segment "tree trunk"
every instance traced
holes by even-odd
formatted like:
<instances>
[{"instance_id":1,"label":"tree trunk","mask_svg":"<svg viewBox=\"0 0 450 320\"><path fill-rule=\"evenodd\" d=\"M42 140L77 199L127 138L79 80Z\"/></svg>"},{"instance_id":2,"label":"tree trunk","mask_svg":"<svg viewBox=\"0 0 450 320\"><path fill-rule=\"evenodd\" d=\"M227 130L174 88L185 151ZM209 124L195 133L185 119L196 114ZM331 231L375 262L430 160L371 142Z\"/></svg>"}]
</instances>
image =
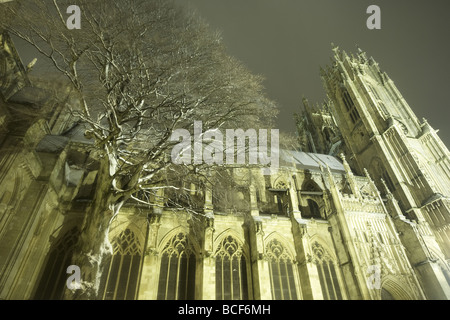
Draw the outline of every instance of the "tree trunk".
<instances>
[{"instance_id":1,"label":"tree trunk","mask_svg":"<svg viewBox=\"0 0 450 320\"><path fill-rule=\"evenodd\" d=\"M103 262L107 256L113 253L109 237L109 230L112 219L118 212L121 206L115 199L112 194L112 180L109 174L109 168L103 162L98 173L96 191L92 204L85 215L79 239L72 260L72 264L78 266L81 271L81 288L73 290L66 289L65 299L75 300L94 300L98 299L98 292L103 269Z\"/></svg>"}]
</instances>

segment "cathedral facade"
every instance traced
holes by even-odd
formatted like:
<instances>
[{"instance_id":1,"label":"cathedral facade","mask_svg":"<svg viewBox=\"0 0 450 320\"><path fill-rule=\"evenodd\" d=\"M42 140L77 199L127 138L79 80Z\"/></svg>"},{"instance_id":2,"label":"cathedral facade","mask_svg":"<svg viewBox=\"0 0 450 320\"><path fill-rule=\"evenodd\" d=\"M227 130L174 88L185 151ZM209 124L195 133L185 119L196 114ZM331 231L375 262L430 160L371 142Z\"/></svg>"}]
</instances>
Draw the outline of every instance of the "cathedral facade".
<instances>
[{"instance_id":1,"label":"cathedral facade","mask_svg":"<svg viewBox=\"0 0 450 320\"><path fill-rule=\"evenodd\" d=\"M387 75L362 50L352 57L334 47L334 63L321 72L329 99L322 107L314 108L304 99L305 110L296 120L301 150L281 150L280 167L267 176L259 169L246 166L222 168L234 187L218 190L221 185L191 186L192 197L201 200L201 215L175 211L165 202L153 207L131 203L124 205L111 225L109 236L113 253L104 261L98 294L98 299L199 300L370 300L391 299L401 300L450 299L450 162L449 151L426 121L419 121ZM63 110L75 102L59 87L59 99L53 99L45 84L31 81L8 35L3 32L0 41L0 299L67 299L67 272L96 183L96 165L85 149L90 143L83 131Z\"/></svg>"}]
</instances>

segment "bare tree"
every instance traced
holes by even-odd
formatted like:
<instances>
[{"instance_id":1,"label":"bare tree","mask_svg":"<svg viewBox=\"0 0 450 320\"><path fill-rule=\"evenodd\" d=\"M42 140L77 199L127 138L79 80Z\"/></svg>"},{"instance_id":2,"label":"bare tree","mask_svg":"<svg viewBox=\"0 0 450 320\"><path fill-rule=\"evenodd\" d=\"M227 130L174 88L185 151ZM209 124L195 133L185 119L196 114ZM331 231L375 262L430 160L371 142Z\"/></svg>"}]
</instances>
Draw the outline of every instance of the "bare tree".
<instances>
[{"instance_id":1,"label":"bare tree","mask_svg":"<svg viewBox=\"0 0 450 320\"><path fill-rule=\"evenodd\" d=\"M82 263L84 286L82 298L94 298L99 284L100 268L104 254L112 251L107 237L110 224L125 202L131 200L152 204L162 188L175 190L181 188L167 180L167 174L176 169L168 155L174 143L169 140L174 129L184 128L192 132L194 120L202 121L204 131L213 128L250 128L268 127L276 112L274 105L263 93L262 78L253 75L236 60L227 55L218 34L211 32L206 24L194 15L188 15L167 0L84 0L72 1L44 0L18 0L4 5L3 14L15 18L1 27L34 46L58 71L68 78L80 102L80 108L71 110L74 116L82 120L87 127L86 136L93 139L95 148L91 153L100 163L95 194L83 226L77 263ZM69 30L66 25L67 6L77 4L81 10L81 30ZM188 202L177 202L178 206L196 211ZM184 171L200 170L193 165L184 165ZM100 232L104 240L99 242L91 241Z\"/></svg>"}]
</instances>

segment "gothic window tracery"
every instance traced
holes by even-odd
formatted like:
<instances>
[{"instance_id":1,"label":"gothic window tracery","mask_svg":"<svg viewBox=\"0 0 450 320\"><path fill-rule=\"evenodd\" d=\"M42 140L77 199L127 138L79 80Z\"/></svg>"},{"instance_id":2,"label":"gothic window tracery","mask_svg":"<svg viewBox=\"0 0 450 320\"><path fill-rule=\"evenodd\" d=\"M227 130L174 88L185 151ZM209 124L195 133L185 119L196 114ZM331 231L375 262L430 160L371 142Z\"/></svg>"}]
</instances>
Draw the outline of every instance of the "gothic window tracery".
<instances>
[{"instance_id":1,"label":"gothic window tracery","mask_svg":"<svg viewBox=\"0 0 450 320\"><path fill-rule=\"evenodd\" d=\"M345 88L342 94L342 99L346 108L346 110L348 113L353 124L355 124L360 118L359 112L358 111L354 104L352 99L350 96L350 95L346 89Z\"/></svg>"},{"instance_id":2,"label":"gothic window tracery","mask_svg":"<svg viewBox=\"0 0 450 320\"><path fill-rule=\"evenodd\" d=\"M247 272L247 261L242 247L235 238L230 235L223 239L215 255L216 261L216 300L244 300L249 298L249 290Z\"/></svg>"},{"instance_id":3,"label":"gothic window tracery","mask_svg":"<svg viewBox=\"0 0 450 320\"><path fill-rule=\"evenodd\" d=\"M289 216L290 209L289 196L289 187L287 183L283 180L279 180L273 184L273 187L268 188L266 192L266 199L268 199L267 203L263 203L260 208L260 212L263 214L274 214L282 216Z\"/></svg>"},{"instance_id":4,"label":"gothic window tracery","mask_svg":"<svg viewBox=\"0 0 450 320\"><path fill-rule=\"evenodd\" d=\"M297 300L297 295L294 274L294 266L292 257L288 253L283 245L278 240L274 239L267 244L266 249L267 257L269 261L269 268L272 293L272 298L276 300Z\"/></svg>"},{"instance_id":5,"label":"gothic window tracery","mask_svg":"<svg viewBox=\"0 0 450 320\"><path fill-rule=\"evenodd\" d=\"M132 300L137 298L138 284L141 267L141 262L143 251L140 243L134 232L129 229L125 229L111 242L113 250L113 255L107 258L105 263L103 283L101 284L100 291L104 300Z\"/></svg>"},{"instance_id":6,"label":"gothic window tracery","mask_svg":"<svg viewBox=\"0 0 450 320\"><path fill-rule=\"evenodd\" d=\"M176 235L167 243L162 251L157 299L162 300L191 300L195 298L195 287L196 257L193 248L185 233L180 232Z\"/></svg>"},{"instance_id":7,"label":"gothic window tracery","mask_svg":"<svg viewBox=\"0 0 450 320\"><path fill-rule=\"evenodd\" d=\"M335 262L322 246L318 242L314 242L312 246L312 251L314 256L314 260L313 260L316 265L324 300L343 300L342 295L337 275L335 266Z\"/></svg>"},{"instance_id":8,"label":"gothic window tracery","mask_svg":"<svg viewBox=\"0 0 450 320\"><path fill-rule=\"evenodd\" d=\"M74 227L67 232L56 244L51 251L47 260L47 262L34 298L40 300L44 299L47 300L58 300L63 298L66 282L68 276L66 272L68 266L71 265L71 260L73 253L74 247L78 240L79 232L78 228Z\"/></svg>"}]
</instances>

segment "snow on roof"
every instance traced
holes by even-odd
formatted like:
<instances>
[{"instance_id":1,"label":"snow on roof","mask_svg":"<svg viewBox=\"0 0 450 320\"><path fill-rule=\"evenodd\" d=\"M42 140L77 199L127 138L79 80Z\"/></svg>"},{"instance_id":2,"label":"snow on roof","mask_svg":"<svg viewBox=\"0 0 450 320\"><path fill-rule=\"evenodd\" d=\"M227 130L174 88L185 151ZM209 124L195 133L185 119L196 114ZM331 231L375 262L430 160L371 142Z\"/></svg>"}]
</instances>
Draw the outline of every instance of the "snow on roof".
<instances>
[{"instance_id":1,"label":"snow on roof","mask_svg":"<svg viewBox=\"0 0 450 320\"><path fill-rule=\"evenodd\" d=\"M294 165L298 168L308 169L315 170L320 170L321 165L324 169L328 166L331 171L340 171L345 172L343 164L335 157L330 155L311 153L307 153L298 151L290 150L280 150L280 164L290 166Z\"/></svg>"}]
</instances>

